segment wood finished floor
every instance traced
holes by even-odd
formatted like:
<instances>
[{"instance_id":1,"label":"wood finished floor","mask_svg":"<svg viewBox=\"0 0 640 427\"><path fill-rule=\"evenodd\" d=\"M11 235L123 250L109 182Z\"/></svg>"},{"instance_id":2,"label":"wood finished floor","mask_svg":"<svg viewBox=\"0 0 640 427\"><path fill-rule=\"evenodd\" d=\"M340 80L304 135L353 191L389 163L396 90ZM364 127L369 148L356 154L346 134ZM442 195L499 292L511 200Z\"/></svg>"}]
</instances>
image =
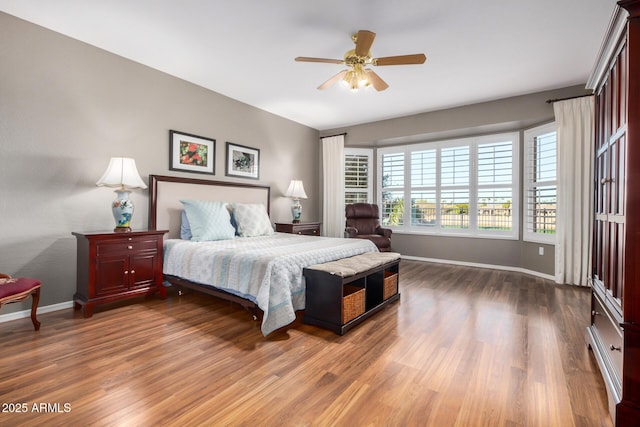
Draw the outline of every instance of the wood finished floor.
<instances>
[{"instance_id":1,"label":"wood finished floor","mask_svg":"<svg viewBox=\"0 0 640 427\"><path fill-rule=\"evenodd\" d=\"M611 426L603 381L583 337L589 318L589 292L585 289L555 285L548 281L517 273L404 260L401 264L400 283L401 299L342 337L315 327L300 324L265 340L258 326L242 308L198 294L172 295L165 301L151 297L97 311L91 319L85 319L71 309L40 315L41 331L34 332L29 318L0 324L0 404L27 403L28 413L0 413L0 426L66 425L151 426L161 425L348 426ZM33 412L33 404L69 404L71 412Z\"/></svg>"}]
</instances>

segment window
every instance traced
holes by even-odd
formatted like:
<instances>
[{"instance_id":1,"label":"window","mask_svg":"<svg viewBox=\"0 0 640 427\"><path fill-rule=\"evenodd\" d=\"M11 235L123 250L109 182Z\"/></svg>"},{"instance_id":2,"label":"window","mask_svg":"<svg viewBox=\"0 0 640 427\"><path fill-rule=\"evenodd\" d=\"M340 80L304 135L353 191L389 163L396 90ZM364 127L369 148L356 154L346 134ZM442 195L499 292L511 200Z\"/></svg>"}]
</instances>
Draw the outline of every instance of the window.
<instances>
[{"instance_id":1,"label":"window","mask_svg":"<svg viewBox=\"0 0 640 427\"><path fill-rule=\"evenodd\" d=\"M378 149L379 191L382 208L382 223L398 232L480 236L498 236L509 238L518 238L518 217L513 215L512 206L517 206L518 186L518 133L482 137Z\"/></svg>"},{"instance_id":2,"label":"window","mask_svg":"<svg viewBox=\"0 0 640 427\"><path fill-rule=\"evenodd\" d=\"M382 183L383 190L380 199L382 201L381 216L383 225L400 226L404 224L404 152L393 152L388 154L383 154L381 160L383 170Z\"/></svg>"},{"instance_id":3,"label":"window","mask_svg":"<svg viewBox=\"0 0 640 427\"><path fill-rule=\"evenodd\" d=\"M344 148L345 166L345 204L360 203L369 203L373 201L372 192L372 166L373 150L368 149Z\"/></svg>"},{"instance_id":4,"label":"window","mask_svg":"<svg viewBox=\"0 0 640 427\"><path fill-rule=\"evenodd\" d=\"M440 149L440 208L441 220L440 224L442 228L450 231L455 230L465 230L469 228L469 213L470 175L470 146L467 145L444 148Z\"/></svg>"},{"instance_id":5,"label":"window","mask_svg":"<svg viewBox=\"0 0 640 427\"><path fill-rule=\"evenodd\" d=\"M435 226L437 218L436 212L437 158L437 151L433 148L411 152L411 227L432 228Z\"/></svg>"},{"instance_id":6,"label":"window","mask_svg":"<svg viewBox=\"0 0 640 427\"><path fill-rule=\"evenodd\" d=\"M525 143L525 155L524 159L525 201L523 212L523 221L525 225L523 235L523 240L546 243L554 243L556 228L556 205L557 201L556 194L557 136L555 122L524 131Z\"/></svg>"},{"instance_id":7,"label":"window","mask_svg":"<svg viewBox=\"0 0 640 427\"><path fill-rule=\"evenodd\" d=\"M513 195L514 191L513 186L516 181L513 177L513 166L514 158L512 141L498 141L500 142L478 143L478 190L477 194L478 214L478 228L482 230L491 230L504 231L513 229L512 215Z\"/></svg>"}]
</instances>

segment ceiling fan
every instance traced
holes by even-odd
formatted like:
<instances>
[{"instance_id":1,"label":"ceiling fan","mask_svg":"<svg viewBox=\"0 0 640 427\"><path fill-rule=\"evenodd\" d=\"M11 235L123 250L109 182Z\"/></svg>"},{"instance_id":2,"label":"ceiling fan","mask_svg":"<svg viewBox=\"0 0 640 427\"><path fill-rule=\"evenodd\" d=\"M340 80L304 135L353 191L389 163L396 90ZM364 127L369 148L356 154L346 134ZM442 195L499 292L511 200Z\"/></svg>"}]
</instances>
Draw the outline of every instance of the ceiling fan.
<instances>
[{"instance_id":1,"label":"ceiling fan","mask_svg":"<svg viewBox=\"0 0 640 427\"><path fill-rule=\"evenodd\" d=\"M367 87L371 86L379 92L386 89L390 86L372 70L366 66L408 65L409 64L423 64L426 60L425 53L375 58L371 57L370 50L376 35L373 31L361 30L351 36L352 39L355 44L355 48L346 52L343 60L335 59L331 59L307 57L296 57L294 61L305 62L312 62L342 64L346 64L349 68L341 71L320 85L318 89L323 90L341 80L352 90L355 91L363 87Z\"/></svg>"}]
</instances>

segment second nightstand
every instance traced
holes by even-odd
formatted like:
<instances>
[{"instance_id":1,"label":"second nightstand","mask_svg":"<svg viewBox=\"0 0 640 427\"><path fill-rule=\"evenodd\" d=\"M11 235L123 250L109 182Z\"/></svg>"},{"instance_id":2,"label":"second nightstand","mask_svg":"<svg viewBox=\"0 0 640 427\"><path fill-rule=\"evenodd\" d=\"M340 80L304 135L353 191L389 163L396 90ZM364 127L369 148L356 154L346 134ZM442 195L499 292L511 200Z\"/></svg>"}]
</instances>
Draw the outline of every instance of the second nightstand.
<instances>
[{"instance_id":1,"label":"second nightstand","mask_svg":"<svg viewBox=\"0 0 640 427\"><path fill-rule=\"evenodd\" d=\"M306 223L276 223L276 232L280 232L293 234L306 235L320 236L321 226L321 222L308 222Z\"/></svg>"}]
</instances>

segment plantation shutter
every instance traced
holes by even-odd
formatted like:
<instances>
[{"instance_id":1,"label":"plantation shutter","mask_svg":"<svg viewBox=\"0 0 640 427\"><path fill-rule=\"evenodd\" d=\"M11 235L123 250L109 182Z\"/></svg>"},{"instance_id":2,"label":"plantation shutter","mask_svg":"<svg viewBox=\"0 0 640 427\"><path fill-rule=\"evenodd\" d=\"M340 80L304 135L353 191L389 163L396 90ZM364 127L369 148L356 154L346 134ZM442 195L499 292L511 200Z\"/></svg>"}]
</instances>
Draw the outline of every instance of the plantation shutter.
<instances>
[{"instance_id":1,"label":"plantation shutter","mask_svg":"<svg viewBox=\"0 0 640 427\"><path fill-rule=\"evenodd\" d=\"M382 173L382 202L381 213L383 225L400 226L404 224L404 216L405 154L401 152L395 153L383 154L381 163Z\"/></svg>"},{"instance_id":2,"label":"plantation shutter","mask_svg":"<svg viewBox=\"0 0 640 427\"><path fill-rule=\"evenodd\" d=\"M369 203L371 200L371 194L370 169L371 154L355 154L345 153L345 204L358 203Z\"/></svg>"},{"instance_id":3,"label":"plantation shutter","mask_svg":"<svg viewBox=\"0 0 640 427\"><path fill-rule=\"evenodd\" d=\"M513 143L510 141L485 143L478 144L478 182L477 201L477 225L479 230L494 230L505 231L513 229L513 217L512 213L513 201Z\"/></svg>"},{"instance_id":4,"label":"plantation shutter","mask_svg":"<svg viewBox=\"0 0 640 427\"><path fill-rule=\"evenodd\" d=\"M556 132L550 132L545 134L538 135L533 137L533 143L528 147L530 151L527 157L528 161L525 166L528 185L525 210L527 232L539 235L555 235L557 193L556 188L556 169L557 155Z\"/></svg>"}]
</instances>

